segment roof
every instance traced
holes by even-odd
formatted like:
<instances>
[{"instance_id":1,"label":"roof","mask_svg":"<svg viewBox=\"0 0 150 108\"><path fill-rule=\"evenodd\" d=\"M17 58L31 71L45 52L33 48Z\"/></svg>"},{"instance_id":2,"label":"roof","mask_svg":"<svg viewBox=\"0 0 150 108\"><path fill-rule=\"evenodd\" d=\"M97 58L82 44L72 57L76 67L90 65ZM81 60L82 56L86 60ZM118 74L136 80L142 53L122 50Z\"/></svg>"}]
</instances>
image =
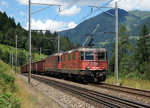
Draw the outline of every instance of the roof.
<instances>
[{"instance_id":1,"label":"roof","mask_svg":"<svg viewBox=\"0 0 150 108\"><path fill-rule=\"evenodd\" d=\"M85 48L81 47L79 48L67 51L62 53L63 52L59 53L56 53L46 57L47 58L53 56L59 56L65 53L71 53L77 51L93 51L97 50L102 51L106 51L106 49L102 48Z\"/></svg>"},{"instance_id":2,"label":"roof","mask_svg":"<svg viewBox=\"0 0 150 108\"><path fill-rule=\"evenodd\" d=\"M69 51L63 52L65 53L69 53L77 51L93 51L97 50L102 51L106 51L106 49L102 48L86 48L80 47L82 48L74 49Z\"/></svg>"},{"instance_id":3,"label":"roof","mask_svg":"<svg viewBox=\"0 0 150 108\"><path fill-rule=\"evenodd\" d=\"M64 53L55 53L53 54L46 57L46 58L54 56L59 56L63 54Z\"/></svg>"}]
</instances>

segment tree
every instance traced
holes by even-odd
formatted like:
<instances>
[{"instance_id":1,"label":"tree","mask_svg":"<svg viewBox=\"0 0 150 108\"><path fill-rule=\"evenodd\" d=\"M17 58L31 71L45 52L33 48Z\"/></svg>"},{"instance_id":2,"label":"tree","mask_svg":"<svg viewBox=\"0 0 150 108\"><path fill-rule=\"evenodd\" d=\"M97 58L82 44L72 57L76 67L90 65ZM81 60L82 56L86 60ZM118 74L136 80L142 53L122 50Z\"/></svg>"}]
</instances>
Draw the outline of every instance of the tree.
<instances>
[{"instance_id":1,"label":"tree","mask_svg":"<svg viewBox=\"0 0 150 108\"><path fill-rule=\"evenodd\" d=\"M125 76L127 73L131 72L132 68L131 56L132 54L131 55L132 46L129 40L129 37L127 33L126 27L124 24L120 27L119 34L119 40L118 44L119 48L117 49L119 49L118 56L119 60L118 58L119 72L121 76ZM109 70L112 72L116 71L115 70L115 47L114 47L113 51L113 55L109 62ZM115 45L116 44L112 45L115 46Z\"/></svg>"},{"instance_id":2,"label":"tree","mask_svg":"<svg viewBox=\"0 0 150 108\"><path fill-rule=\"evenodd\" d=\"M60 49L63 51L65 51L73 49L75 47L72 42L71 43L68 37L60 37Z\"/></svg>"},{"instance_id":3,"label":"tree","mask_svg":"<svg viewBox=\"0 0 150 108\"><path fill-rule=\"evenodd\" d=\"M18 56L19 65L23 65L26 64L27 57L25 53L23 51L19 51Z\"/></svg>"},{"instance_id":4,"label":"tree","mask_svg":"<svg viewBox=\"0 0 150 108\"><path fill-rule=\"evenodd\" d=\"M118 42L119 48L119 58L121 58L125 56L130 54L132 49L132 46L129 40L129 37L127 33L126 26L124 24L120 27L119 34L119 44Z\"/></svg>"},{"instance_id":5,"label":"tree","mask_svg":"<svg viewBox=\"0 0 150 108\"><path fill-rule=\"evenodd\" d=\"M149 45L148 47L150 40L149 39L150 37L148 36L149 32L147 27L146 24L144 24L140 32L140 36L138 41L137 42L137 50L136 48L137 53L136 57L139 62L137 63L140 64L145 62L149 62L149 50L148 52L149 48Z\"/></svg>"},{"instance_id":6,"label":"tree","mask_svg":"<svg viewBox=\"0 0 150 108\"><path fill-rule=\"evenodd\" d=\"M54 42L53 40L54 43L53 44L55 52L56 54L58 51L58 36L56 32L54 32L53 37Z\"/></svg>"},{"instance_id":7,"label":"tree","mask_svg":"<svg viewBox=\"0 0 150 108\"><path fill-rule=\"evenodd\" d=\"M1 48L0 49L0 58L1 60L3 56L3 52Z\"/></svg>"},{"instance_id":8,"label":"tree","mask_svg":"<svg viewBox=\"0 0 150 108\"><path fill-rule=\"evenodd\" d=\"M15 41L14 28L11 27L7 32L5 36L5 44L15 46Z\"/></svg>"},{"instance_id":9,"label":"tree","mask_svg":"<svg viewBox=\"0 0 150 108\"><path fill-rule=\"evenodd\" d=\"M3 33L4 32L0 31L0 43L3 43L4 39Z\"/></svg>"},{"instance_id":10,"label":"tree","mask_svg":"<svg viewBox=\"0 0 150 108\"><path fill-rule=\"evenodd\" d=\"M150 51L149 53L150 47L150 42L149 31L146 25L145 23L141 29L140 34L140 36L137 42L136 54L135 55L135 60L137 63L136 67L140 75L145 76L143 77L147 77L150 76L150 69L148 68L150 65L150 59L149 55L150 57ZM150 80L150 77L149 78Z\"/></svg>"}]
</instances>

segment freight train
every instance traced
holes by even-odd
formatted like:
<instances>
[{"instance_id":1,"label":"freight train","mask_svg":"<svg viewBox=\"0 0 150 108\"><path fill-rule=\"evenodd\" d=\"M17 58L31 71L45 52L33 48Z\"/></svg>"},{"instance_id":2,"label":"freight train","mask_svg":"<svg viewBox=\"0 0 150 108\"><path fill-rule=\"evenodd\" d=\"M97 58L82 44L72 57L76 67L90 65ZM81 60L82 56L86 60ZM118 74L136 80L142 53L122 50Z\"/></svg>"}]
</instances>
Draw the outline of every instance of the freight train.
<instances>
[{"instance_id":1,"label":"freight train","mask_svg":"<svg viewBox=\"0 0 150 108\"><path fill-rule=\"evenodd\" d=\"M97 82L105 81L106 77L107 73L108 75L107 69L108 71L107 62L107 53L106 49L102 48L79 48L77 49L76 49L68 51L62 53L58 53L51 55L47 57L43 60L32 63L31 64L31 72L35 74L42 74L59 77L60 78L69 78L79 80L86 82L94 82L99 83ZM28 64L21 66L21 73L28 72Z\"/></svg>"}]
</instances>

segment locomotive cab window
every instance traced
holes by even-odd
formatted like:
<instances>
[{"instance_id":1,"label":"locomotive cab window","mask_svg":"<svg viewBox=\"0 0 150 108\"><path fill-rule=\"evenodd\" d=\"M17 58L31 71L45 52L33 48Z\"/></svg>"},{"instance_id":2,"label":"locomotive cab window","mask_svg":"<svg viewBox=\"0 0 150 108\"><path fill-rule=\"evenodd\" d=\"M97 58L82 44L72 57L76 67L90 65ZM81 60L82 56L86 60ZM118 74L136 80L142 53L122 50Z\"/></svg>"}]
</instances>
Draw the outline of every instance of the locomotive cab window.
<instances>
[{"instance_id":1,"label":"locomotive cab window","mask_svg":"<svg viewBox=\"0 0 150 108\"><path fill-rule=\"evenodd\" d=\"M60 62L60 56L58 56L58 62Z\"/></svg>"},{"instance_id":2,"label":"locomotive cab window","mask_svg":"<svg viewBox=\"0 0 150 108\"><path fill-rule=\"evenodd\" d=\"M92 52L85 52L85 60L94 60L94 53Z\"/></svg>"},{"instance_id":3,"label":"locomotive cab window","mask_svg":"<svg viewBox=\"0 0 150 108\"><path fill-rule=\"evenodd\" d=\"M73 56L73 60L77 59L76 58L76 53L74 51Z\"/></svg>"},{"instance_id":4,"label":"locomotive cab window","mask_svg":"<svg viewBox=\"0 0 150 108\"><path fill-rule=\"evenodd\" d=\"M64 55L64 61L66 61L66 55Z\"/></svg>"},{"instance_id":5,"label":"locomotive cab window","mask_svg":"<svg viewBox=\"0 0 150 108\"><path fill-rule=\"evenodd\" d=\"M98 52L98 60L105 60L106 59L106 55L105 52Z\"/></svg>"},{"instance_id":6,"label":"locomotive cab window","mask_svg":"<svg viewBox=\"0 0 150 108\"><path fill-rule=\"evenodd\" d=\"M70 54L68 54L68 61L70 61Z\"/></svg>"},{"instance_id":7,"label":"locomotive cab window","mask_svg":"<svg viewBox=\"0 0 150 108\"><path fill-rule=\"evenodd\" d=\"M84 52L81 52L81 60L84 60Z\"/></svg>"}]
</instances>

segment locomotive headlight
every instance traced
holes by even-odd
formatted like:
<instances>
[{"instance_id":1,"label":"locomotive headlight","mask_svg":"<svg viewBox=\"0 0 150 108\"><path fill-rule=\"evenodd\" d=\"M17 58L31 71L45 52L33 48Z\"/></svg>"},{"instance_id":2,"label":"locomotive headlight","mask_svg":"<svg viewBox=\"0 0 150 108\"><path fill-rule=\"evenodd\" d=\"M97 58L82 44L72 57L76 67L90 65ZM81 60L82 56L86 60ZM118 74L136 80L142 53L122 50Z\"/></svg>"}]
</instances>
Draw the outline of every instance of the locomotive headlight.
<instances>
[{"instance_id":1,"label":"locomotive headlight","mask_svg":"<svg viewBox=\"0 0 150 108\"><path fill-rule=\"evenodd\" d=\"M86 67L87 70L89 70L89 67Z\"/></svg>"},{"instance_id":2,"label":"locomotive headlight","mask_svg":"<svg viewBox=\"0 0 150 108\"><path fill-rule=\"evenodd\" d=\"M104 68L103 66L103 70L106 70L105 66Z\"/></svg>"}]
</instances>

